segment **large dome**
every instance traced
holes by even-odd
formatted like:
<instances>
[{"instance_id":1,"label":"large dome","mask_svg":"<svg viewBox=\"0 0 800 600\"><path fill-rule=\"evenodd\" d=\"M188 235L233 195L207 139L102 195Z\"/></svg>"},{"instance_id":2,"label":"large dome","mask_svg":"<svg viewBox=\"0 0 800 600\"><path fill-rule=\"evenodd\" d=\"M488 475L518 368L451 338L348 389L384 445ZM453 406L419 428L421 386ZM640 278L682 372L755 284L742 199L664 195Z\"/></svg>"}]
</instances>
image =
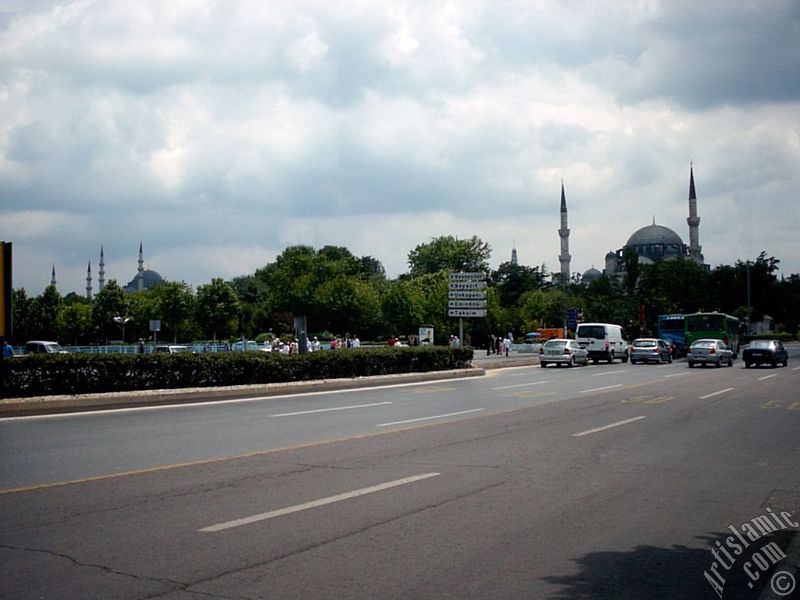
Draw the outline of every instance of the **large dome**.
<instances>
[{"instance_id":1,"label":"large dome","mask_svg":"<svg viewBox=\"0 0 800 600\"><path fill-rule=\"evenodd\" d=\"M629 239L626 245L628 247L644 246L654 244L674 245L683 246L683 241L677 233L670 229L660 225L652 224L636 231Z\"/></svg>"}]
</instances>

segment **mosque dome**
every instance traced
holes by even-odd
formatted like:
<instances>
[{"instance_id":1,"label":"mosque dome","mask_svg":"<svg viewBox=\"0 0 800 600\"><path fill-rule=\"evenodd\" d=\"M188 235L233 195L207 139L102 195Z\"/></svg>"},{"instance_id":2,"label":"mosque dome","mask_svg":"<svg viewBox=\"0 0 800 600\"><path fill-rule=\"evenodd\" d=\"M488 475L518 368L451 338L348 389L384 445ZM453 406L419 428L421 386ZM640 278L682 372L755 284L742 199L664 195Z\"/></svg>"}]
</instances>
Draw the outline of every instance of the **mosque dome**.
<instances>
[{"instance_id":1,"label":"mosque dome","mask_svg":"<svg viewBox=\"0 0 800 600\"><path fill-rule=\"evenodd\" d=\"M678 245L679 247L683 247L683 242L679 235L670 228L654 224L641 228L632 234L625 247L645 246L652 244Z\"/></svg>"},{"instance_id":2,"label":"mosque dome","mask_svg":"<svg viewBox=\"0 0 800 600\"><path fill-rule=\"evenodd\" d=\"M602 277L602 272L593 267L583 273L581 279L582 283L588 283L592 281L596 280Z\"/></svg>"}]
</instances>

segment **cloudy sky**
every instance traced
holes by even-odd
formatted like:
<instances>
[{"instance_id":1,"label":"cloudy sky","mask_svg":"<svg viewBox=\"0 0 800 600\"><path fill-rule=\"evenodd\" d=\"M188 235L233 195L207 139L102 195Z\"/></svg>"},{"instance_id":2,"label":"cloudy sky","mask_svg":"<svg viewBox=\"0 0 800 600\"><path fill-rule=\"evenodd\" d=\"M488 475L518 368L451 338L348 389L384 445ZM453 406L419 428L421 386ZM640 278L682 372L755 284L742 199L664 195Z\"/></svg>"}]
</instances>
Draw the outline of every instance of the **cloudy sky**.
<instances>
[{"instance_id":1,"label":"cloudy sky","mask_svg":"<svg viewBox=\"0 0 800 600\"><path fill-rule=\"evenodd\" d=\"M14 243L14 286L37 296L47 286L54 263L60 292L83 292L89 261L96 281L100 246L105 248L106 277L126 284L136 273L139 242L144 245L146 267L194 286L255 271L291 245L340 245L382 261L390 277L406 272L408 251L438 236L479 237L492 246L492 267L508 260L515 244L520 263L558 271L560 186L563 179L568 200L572 272L602 266L605 253L621 247L635 230L654 221L673 229L687 242L689 162L694 164L703 252L711 267L757 256L763 250L781 260L781 274L800 273L800 4L796 0L436 1L119 0L4 0L0 6L0 238Z\"/></svg>"}]
</instances>

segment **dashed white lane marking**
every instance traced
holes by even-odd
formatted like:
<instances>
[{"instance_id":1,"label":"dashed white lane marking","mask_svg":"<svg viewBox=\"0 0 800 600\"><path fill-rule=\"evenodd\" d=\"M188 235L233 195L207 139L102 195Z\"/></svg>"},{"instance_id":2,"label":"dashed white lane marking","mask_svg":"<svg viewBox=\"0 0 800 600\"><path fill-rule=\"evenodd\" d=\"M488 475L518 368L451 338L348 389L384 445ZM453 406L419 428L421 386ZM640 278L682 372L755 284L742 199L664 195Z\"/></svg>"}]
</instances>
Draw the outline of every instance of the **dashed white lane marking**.
<instances>
[{"instance_id":1,"label":"dashed white lane marking","mask_svg":"<svg viewBox=\"0 0 800 600\"><path fill-rule=\"evenodd\" d=\"M708 394L698 397L702 400L706 399L726 393L734 390L736 388L726 388L722 390L721 390Z\"/></svg>"},{"instance_id":2,"label":"dashed white lane marking","mask_svg":"<svg viewBox=\"0 0 800 600\"><path fill-rule=\"evenodd\" d=\"M603 376L619 374L623 374L627 372L627 370L620 370L616 371L610 371L593 374L592 377L599 377Z\"/></svg>"},{"instance_id":3,"label":"dashed white lane marking","mask_svg":"<svg viewBox=\"0 0 800 600\"><path fill-rule=\"evenodd\" d=\"M776 377L776 374L773 374L764 376L758 378L758 381L762 381Z\"/></svg>"},{"instance_id":4,"label":"dashed white lane marking","mask_svg":"<svg viewBox=\"0 0 800 600\"><path fill-rule=\"evenodd\" d=\"M607 425L592 429L573 434L571 435L574 437L580 437L603 431L624 425L641 420L646 418L646 416L639 416L621 421L615 422Z\"/></svg>"},{"instance_id":5,"label":"dashed white lane marking","mask_svg":"<svg viewBox=\"0 0 800 600\"><path fill-rule=\"evenodd\" d=\"M617 388L619 387L623 387L623 384L614 384L616 385L611 385L602 387L594 388L586 390L581 390L579 393L583 394Z\"/></svg>"},{"instance_id":6,"label":"dashed white lane marking","mask_svg":"<svg viewBox=\"0 0 800 600\"><path fill-rule=\"evenodd\" d=\"M532 382L520 384L508 385L499 387L491 388L494 390L500 390L513 388L522 387L541 385L546 384L551 382L548 381L541 381L537 382Z\"/></svg>"},{"instance_id":7,"label":"dashed white lane marking","mask_svg":"<svg viewBox=\"0 0 800 600\"><path fill-rule=\"evenodd\" d=\"M665 375L662 377L666 378L670 378L687 376L690 374L688 373L677 373L673 374Z\"/></svg>"},{"instance_id":8,"label":"dashed white lane marking","mask_svg":"<svg viewBox=\"0 0 800 600\"><path fill-rule=\"evenodd\" d=\"M302 411L295 412L274 414L270 415L270 418L286 417L328 412L349 410L379 406L388 405L393 403L389 401L385 401L385 402L335 407Z\"/></svg>"},{"instance_id":9,"label":"dashed white lane marking","mask_svg":"<svg viewBox=\"0 0 800 600\"><path fill-rule=\"evenodd\" d=\"M276 510L262 513L205 527L197 531L205 533L212 533L226 530L310 509L381 491L438 476L440 473L432 472L408 477L324 498Z\"/></svg>"},{"instance_id":10,"label":"dashed white lane marking","mask_svg":"<svg viewBox=\"0 0 800 600\"><path fill-rule=\"evenodd\" d=\"M439 419L443 418L484 411L483 407L482 408L474 409L437 415L392 422L379 424L376 427L386 427L403 424Z\"/></svg>"}]
</instances>

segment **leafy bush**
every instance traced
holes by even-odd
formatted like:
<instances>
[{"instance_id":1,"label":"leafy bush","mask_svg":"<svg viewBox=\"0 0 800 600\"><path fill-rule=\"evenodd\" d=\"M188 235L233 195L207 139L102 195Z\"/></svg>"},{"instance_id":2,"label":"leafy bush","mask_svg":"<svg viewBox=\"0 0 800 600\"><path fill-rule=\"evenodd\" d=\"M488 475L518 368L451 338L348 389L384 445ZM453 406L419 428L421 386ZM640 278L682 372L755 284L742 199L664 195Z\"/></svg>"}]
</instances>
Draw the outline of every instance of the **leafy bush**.
<instances>
[{"instance_id":1,"label":"leafy bush","mask_svg":"<svg viewBox=\"0 0 800 600\"><path fill-rule=\"evenodd\" d=\"M401 348L355 349L319 352L302 355L285 355L276 353L246 352L187 354L133 354L129 355L101 354L31 355L4 361L0 394L2 398L60 394L79 394L105 392L261 384L309 380L330 379L455 369L469 366L473 355L472 348L427 347Z\"/></svg>"}]
</instances>

